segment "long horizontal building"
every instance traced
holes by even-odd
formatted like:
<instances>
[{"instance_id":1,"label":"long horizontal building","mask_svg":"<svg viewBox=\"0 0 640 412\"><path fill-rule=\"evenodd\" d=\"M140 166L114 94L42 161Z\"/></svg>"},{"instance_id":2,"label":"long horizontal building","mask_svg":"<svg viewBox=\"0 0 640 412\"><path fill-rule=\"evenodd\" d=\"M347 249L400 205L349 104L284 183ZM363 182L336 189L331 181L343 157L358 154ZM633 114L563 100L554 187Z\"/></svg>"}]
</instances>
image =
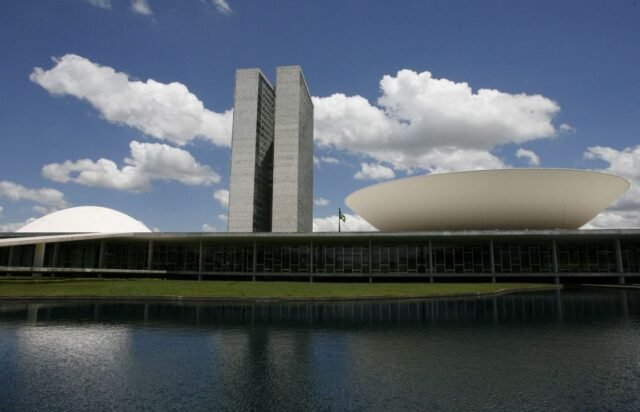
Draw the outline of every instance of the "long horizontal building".
<instances>
[{"instance_id":1,"label":"long horizontal building","mask_svg":"<svg viewBox=\"0 0 640 412\"><path fill-rule=\"evenodd\" d=\"M184 278L267 278L284 277L312 279L324 278L397 279L420 278L424 280L439 280L463 277L467 280L531 279L556 282L597 278L622 283L640 281L640 229L622 230L512 230L476 231L321 233L123 233L64 234L6 233L0 240L0 273L25 274L95 276L142 276Z\"/></svg>"}]
</instances>

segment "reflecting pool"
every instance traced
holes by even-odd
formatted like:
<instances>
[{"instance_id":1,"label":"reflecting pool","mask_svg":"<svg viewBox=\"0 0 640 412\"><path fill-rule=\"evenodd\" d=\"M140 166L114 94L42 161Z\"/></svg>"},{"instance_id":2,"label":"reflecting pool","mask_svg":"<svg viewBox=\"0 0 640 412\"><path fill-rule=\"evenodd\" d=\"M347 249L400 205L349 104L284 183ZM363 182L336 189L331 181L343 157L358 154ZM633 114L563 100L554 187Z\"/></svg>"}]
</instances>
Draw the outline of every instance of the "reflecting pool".
<instances>
[{"instance_id":1,"label":"reflecting pool","mask_svg":"<svg viewBox=\"0 0 640 412\"><path fill-rule=\"evenodd\" d=\"M72 303L0 303L0 410L323 410L640 410L640 291L583 289L553 292L507 295L498 297L431 300L315 303L199 304L78 302Z\"/></svg>"}]
</instances>

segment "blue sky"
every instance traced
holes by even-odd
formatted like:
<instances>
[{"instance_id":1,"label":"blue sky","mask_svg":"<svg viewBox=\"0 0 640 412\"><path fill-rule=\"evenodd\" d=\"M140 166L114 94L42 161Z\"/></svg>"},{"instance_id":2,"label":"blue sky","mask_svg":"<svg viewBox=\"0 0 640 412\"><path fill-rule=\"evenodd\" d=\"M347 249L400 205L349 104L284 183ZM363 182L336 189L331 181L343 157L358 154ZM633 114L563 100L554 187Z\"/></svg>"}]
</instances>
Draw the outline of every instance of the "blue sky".
<instances>
[{"instance_id":1,"label":"blue sky","mask_svg":"<svg viewBox=\"0 0 640 412\"><path fill-rule=\"evenodd\" d=\"M161 231L225 230L226 207L218 200L229 183L229 146L234 73L237 68L260 67L273 81L276 65L301 64L314 99L316 119L315 217L317 230L332 230L338 206L346 210L343 199L355 189L392 177L468 169L535 166L606 170L626 177L634 185L625 197L593 222L593 227L640 227L640 93L640 6L638 1L347 1L98 0L4 1L0 3L0 229L12 230L29 219L66 206L99 205L118 209ZM366 229L366 223L350 213L347 226L352 230Z\"/></svg>"}]
</instances>

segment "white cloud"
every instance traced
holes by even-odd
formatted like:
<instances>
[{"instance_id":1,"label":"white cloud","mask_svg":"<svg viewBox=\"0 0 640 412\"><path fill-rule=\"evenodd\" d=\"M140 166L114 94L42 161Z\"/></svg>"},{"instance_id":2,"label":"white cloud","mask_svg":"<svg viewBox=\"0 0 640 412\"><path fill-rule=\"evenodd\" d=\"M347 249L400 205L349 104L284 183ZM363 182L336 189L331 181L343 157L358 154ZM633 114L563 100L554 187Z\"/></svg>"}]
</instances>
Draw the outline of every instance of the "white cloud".
<instances>
[{"instance_id":1,"label":"white cloud","mask_svg":"<svg viewBox=\"0 0 640 412\"><path fill-rule=\"evenodd\" d=\"M203 232L218 232L217 228L215 226L204 223L201 228Z\"/></svg>"},{"instance_id":2,"label":"white cloud","mask_svg":"<svg viewBox=\"0 0 640 412\"><path fill-rule=\"evenodd\" d=\"M131 10L136 13L148 16L152 15L153 13L147 0L131 0Z\"/></svg>"},{"instance_id":3,"label":"white cloud","mask_svg":"<svg viewBox=\"0 0 640 412\"><path fill-rule=\"evenodd\" d=\"M530 150L519 148L516 153L516 157L526 159L528 162L529 166L539 166L540 164L540 159L538 155L534 152Z\"/></svg>"},{"instance_id":4,"label":"white cloud","mask_svg":"<svg viewBox=\"0 0 640 412\"><path fill-rule=\"evenodd\" d=\"M357 172L354 176L355 179L362 180L382 180L393 179L395 175L394 171L390 168L382 165L376 164L361 163L361 170Z\"/></svg>"},{"instance_id":5,"label":"white cloud","mask_svg":"<svg viewBox=\"0 0 640 412\"><path fill-rule=\"evenodd\" d=\"M625 178L630 181L631 185L630 189L617 201L608 209L600 214L590 223L588 227L606 228L617 228L640 227L640 145L633 147L629 147L622 150L618 150L608 147L597 146L588 148L584 155L585 159L592 160L600 160L608 163L608 167L601 171L618 175Z\"/></svg>"},{"instance_id":6,"label":"white cloud","mask_svg":"<svg viewBox=\"0 0 640 412\"><path fill-rule=\"evenodd\" d=\"M53 163L44 166L42 170L43 176L53 181L66 183L71 182L94 187L103 187L136 192L150 190L154 180L171 181L177 181L189 185L209 185L220 182L220 176L210 168L197 162L189 152L163 144L132 141L130 145L131 157L124 160L125 166L120 169L116 163L111 160L102 158L95 162L89 159L81 159L75 162L67 160L63 163Z\"/></svg>"},{"instance_id":7,"label":"white cloud","mask_svg":"<svg viewBox=\"0 0 640 412\"><path fill-rule=\"evenodd\" d=\"M326 206L330 203L329 200L322 197L321 197L314 199L314 205L319 206Z\"/></svg>"},{"instance_id":8,"label":"white cloud","mask_svg":"<svg viewBox=\"0 0 640 412\"><path fill-rule=\"evenodd\" d=\"M30 74L30 79L54 95L70 95L89 102L109 122L130 126L159 139L167 140L182 146L195 138L202 138L210 141L219 146L230 146L232 115L232 110L220 114L206 109L201 101L182 84L177 82L166 84L149 79L145 82L130 80L127 74L116 71L112 68L94 63L84 57L68 54L60 58L54 59L55 66L48 71L38 67Z\"/></svg>"},{"instance_id":9,"label":"white cloud","mask_svg":"<svg viewBox=\"0 0 640 412\"><path fill-rule=\"evenodd\" d=\"M22 222L17 222L2 224L0 224L0 232L14 232L29 223L33 222L37 218L32 217Z\"/></svg>"},{"instance_id":10,"label":"white cloud","mask_svg":"<svg viewBox=\"0 0 640 412\"><path fill-rule=\"evenodd\" d=\"M331 164L338 164L340 163L338 159L333 157L326 156L322 156L320 159L321 162Z\"/></svg>"},{"instance_id":11,"label":"white cloud","mask_svg":"<svg viewBox=\"0 0 640 412\"><path fill-rule=\"evenodd\" d=\"M89 3L94 6L105 9L112 9L111 0L85 0Z\"/></svg>"},{"instance_id":12,"label":"white cloud","mask_svg":"<svg viewBox=\"0 0 640 412\"><path fill-rule=\"evenodd\" d=\"M218 215L217 216L218 220L225 222L226 222L228 218L227 214L220 214Z\"/></svg>"},{"instance_id":13,"label":"white cloud","mask_svg":"<svg viewBox=\"0 0 640 412\"><path fill-rule=\"evenodd\" d=\"M340 160L334 157L326 156L316 157L315 155L313 158L314 165L318 167L320 169L323 163L328 164L340 164Z\"/></svg>"},{"instance_id":14,"label":"white cloud","mask_svg":"<svg viewBox=\"0 0 640 412\"><path fill-rule=\"evenodd\" d=\"M347 96L338 93L328 97L314 97L315 127L316 142L319 146L330 147L365 155L392 165L394 169L406 170L419 169L434 171L449 170L453 165L462 169L483 167L505 167L504 163L489 152L493 148L508 143L521 143L542 138L550 138L558 134L551 121L560 109L559 104L541 95L511 94L492 89L481 89L474 92L467 83L458 83L445 79L436 79L428 72L417 73L409 70L401 70L394 76L384 76L380 83L381 96L374 106L361 96Z\"/></svg>"},{"instance_id":15,"label":"white cloud","mask_svg":"<svg viewBox=\"0 0 640 412\"><path fill-rule=\"evenodd\" d=\"M640 213L633 211L604 211L597 216L593 220L586 224L583 228L588 229L626 228L640 228Z\"/></svg>"},{"instance_id":16,"label":"white cloud","mask_svg":"<svg viewBox=\"0 0 640 412\"><path fill-rule=\"evenodd\" d=\"M4 210L2 206L0 206L0 216L2 214L3 210Z\"/></svg>"},{"instance_id":17,"label":"white cloud","mask_svg":"<svg viewBox=\"0 0 640 412\"><path fill-rule=\"evenodd\" d=\"M232 13L232 10L226 0L212 0L216 8L220 13L227 14L227 15Z\"/></svg>"},{"instance_id":18,"label":"white cloud","mask_svg":"<svg viewBox=\"0 0 640 412\"><path fill-rule=\"evenodd\" d=\"M567 134L574 133L576 132L576 129L574 127L567 123L562 123L559 127L560 132Z\"/></svg>"},{"instance_id":19,"label":"white cloud","mask_svg":"<svg viewBox=\"0 0 640 412\"><path fill-rule=\"evenodd\" d=\"M31 189L19 184L8 181L0 181L0 198L6 198L12 201L31 201L42 207L37 212L46 213L69 207L69 203L65 200L64 195L61 191L55 189L49 188Z\"/></svg>"},{"instance_id":20,"label":"white cloud","mask_svg":"<svg viewBox=\"0 0 640 412\"><path fill-rule=\"evenodd\" d=\"M229 191L226 189L218 189L220 190L216 190L213 194L213 198L224 208L228 208L229 202Z\"/></svg>"},{"instance_id":21,"label":"white cloud","mask_svg":"<svg viewBox=\"0 0 640 412\"><path fill-rule=\"evenodd\" d=\"M346 221L341 223L341 230L346 232L378 231L361 217L357 215L348 214L344 213ZM323 218L313 218L313 232L338 232L338 215L334 215Z\"/></svg>"}]
</instances>

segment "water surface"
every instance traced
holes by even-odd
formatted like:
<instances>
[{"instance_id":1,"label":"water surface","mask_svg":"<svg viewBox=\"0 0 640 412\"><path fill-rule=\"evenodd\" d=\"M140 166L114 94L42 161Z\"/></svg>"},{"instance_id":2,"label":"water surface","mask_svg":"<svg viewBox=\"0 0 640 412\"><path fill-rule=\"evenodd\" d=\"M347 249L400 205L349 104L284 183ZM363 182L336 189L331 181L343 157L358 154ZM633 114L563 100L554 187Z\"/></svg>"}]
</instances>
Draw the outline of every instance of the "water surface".
<instances>
[{"instance_id":1,"label":"water surface","mask_svg":"<svg viewBox=\"0 0 640 412\"><path fill-rule=\"evenodd\" d=\"M370 302L266 304L224 304L20 303L0 303L0 410L341 410L640 410L640 292L594 289L510 295L490 298Z\"/></svg>"}]
</instances>

